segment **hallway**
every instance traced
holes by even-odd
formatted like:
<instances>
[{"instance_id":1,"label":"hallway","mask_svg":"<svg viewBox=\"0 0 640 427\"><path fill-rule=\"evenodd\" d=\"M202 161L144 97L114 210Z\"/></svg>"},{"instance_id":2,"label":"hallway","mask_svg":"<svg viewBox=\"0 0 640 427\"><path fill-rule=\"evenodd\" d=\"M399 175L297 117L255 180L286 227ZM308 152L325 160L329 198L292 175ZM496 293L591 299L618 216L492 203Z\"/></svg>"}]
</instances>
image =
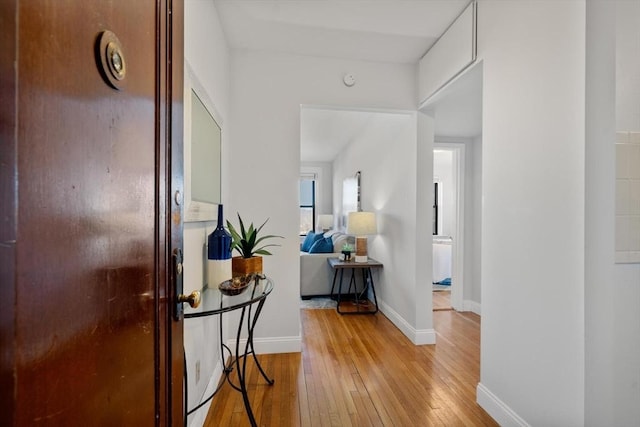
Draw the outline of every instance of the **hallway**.
<instances>
[{"instance_id":1,"label":"hallway","mask_svg":"<svg viewBox=\"0 0 640 427\"><path fill-rule=\"evenodd\" d=\"M303 333L303 353L263 355L259 357L268 374L276 380L273 386L267 386L254 368L248 378L250 396L258 426L413 426L417 425L452 426L497 425L475 402L475 387L479 380L479 357L480 317L474 314L449 311L434 311L434 320L437 337L437 345L414 346L382 313L372 316L341 316L331 309L302 309L301 314ZM226 384L213 400L205 426L249 425L242 402L241 395Z\"/></svg>"}]
</instances>

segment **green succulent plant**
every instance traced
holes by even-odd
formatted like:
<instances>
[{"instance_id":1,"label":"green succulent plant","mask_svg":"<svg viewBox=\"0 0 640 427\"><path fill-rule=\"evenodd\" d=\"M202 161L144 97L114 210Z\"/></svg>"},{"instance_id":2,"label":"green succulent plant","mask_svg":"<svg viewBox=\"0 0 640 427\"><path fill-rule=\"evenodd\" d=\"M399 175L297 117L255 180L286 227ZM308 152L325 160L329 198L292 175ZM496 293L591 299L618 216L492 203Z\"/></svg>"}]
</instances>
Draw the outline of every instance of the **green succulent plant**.
<instances>
[{"instance_id":1,"label":"green succulent plant","mask_svg":"<svg viewBox=\"0 0 640 427\"><path fill-rule=\"evenodd\" d=\"M269 219L268 217L260 227L255 228L252 222L247 229L246 228L238 212L238 217L240 228L240 233L227 219L227 227L232 237L231 248L233 250L235 249L244 258L250 258L256 255L273 255L265 248L279 246L281 246L273 243L269 244L263 244L267 239L278 238L283 238L282 236L274 235L266 235L258 238L258 235Z\"/></svg>"},{"instance_id":2,"label":"green succulent plant","mask_svg":"<svg viewBox=\"0 0 640 427\"><path fill-rule=\"evenodd\" d=\"M342 251L349 252L353 252L354 249L352 245L348 243L345 243L342 247Z\"/></svg>"}]
</instances>

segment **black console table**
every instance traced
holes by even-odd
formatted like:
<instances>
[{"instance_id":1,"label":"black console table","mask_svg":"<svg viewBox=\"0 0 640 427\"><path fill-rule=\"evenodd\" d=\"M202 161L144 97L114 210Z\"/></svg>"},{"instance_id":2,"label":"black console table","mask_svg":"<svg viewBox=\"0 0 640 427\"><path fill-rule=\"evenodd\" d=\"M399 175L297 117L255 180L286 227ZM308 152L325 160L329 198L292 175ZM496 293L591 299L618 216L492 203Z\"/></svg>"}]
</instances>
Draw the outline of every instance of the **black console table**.
<instances>
[{"instance_id":1,"label":"black console table","mask_svg":"<svg viewBox=\"0 0 640 427\"><path fill-rule=\"evenodd\" d=\"M253 332L266 299L273 289L273 283L269 278L263 276L251 282L247 288L241 294L232 296L223 295L218 288L206 288L202 293L201 305L197 308L185 307L184 319L220 315L219 328L220 351L222 362L224 378L212 394L195 407L186 411L184 420L186 425L187 416L199 409L213 398L226 381L236 390L242 393L245 409L252 426L257 426L247 393L246 382L246 373L247 359L251 356L262 376L269 385L273 384L274 380L268 377L256 357L253 345ZM241 309L236 337L234 353L223 341L223 313L229 312ZM241 333L246 326L247 338L244 346L240 345ZM235 368L238 378L238 384L234 384L229 375ZM229 363L225 364L225 351L231 357ZM185 390L188 390L186 375L186 355L185 358ZM188 403L187 396L185 391L185 408Z\"/></svg>"},{"instance_id":2,"label":"black console table","mask_svg":"<svg viewBox=\"0 0 640 427\"><path fill-rule=\"evenodd\" d=\"M331 296L337 299L337 312L341 314L374 314L378 312L378 305L372 273L372 268L382 268L383 264L371 258L365 262L343 261L337 258L327 258L329 264L334 271L333 281L331 291ZM352 290L355 298L356 311L341 311L342 296L343 288L343 277L345 269L350 269L351 273L349 283L349 287L347 293L351 294ZM375 308L373 310L369 309L362 309L362 305L368 301L367 293L370 288L373 295ZM356 286L355 270L361 270L364 287L360 292L357 291ZM337 293L334 293L338 272L340 273L340 278Z\"/></svg>"}]
</instances>

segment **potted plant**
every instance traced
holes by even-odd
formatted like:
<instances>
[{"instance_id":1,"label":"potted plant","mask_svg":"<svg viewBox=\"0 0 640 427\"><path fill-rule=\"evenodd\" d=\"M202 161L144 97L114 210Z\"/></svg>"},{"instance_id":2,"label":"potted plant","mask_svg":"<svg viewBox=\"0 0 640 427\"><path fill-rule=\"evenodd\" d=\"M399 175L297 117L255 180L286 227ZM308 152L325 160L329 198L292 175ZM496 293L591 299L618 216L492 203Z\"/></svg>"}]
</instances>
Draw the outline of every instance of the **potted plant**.
<instances>
[{"instance_id":1,"label":"potted plant","mask_svg":"<svg viewBox=\"0 0 640 427\"><path fill-rule=\"evenodd\" d=\"M342 248L342 253L344 256L344 260L346 261L350 261L351 257L351 253L352 253L354 249L352 245L348 243L345 243Z\"/></svg>"},{"instance_id":2,"label":"potted plant","mask_svg":"<svg viewBox=\"0 0 640 427\"><path fill-rule=\"evenodd\" d=\"M284 237L276 235L266 235L259 237L259 234L267 222L268 218L261 226L256 229L252 222L247 229L238 212L238 217L240 229L239 232L227 219L227 226L232 237L231 250L235 250L241 255L232 258L232 276L242 276L253 273L262 274L262 255L272 255L266 248L281 245L275 244L264 244L265 240Z\"/></svg>"}]
</instances>

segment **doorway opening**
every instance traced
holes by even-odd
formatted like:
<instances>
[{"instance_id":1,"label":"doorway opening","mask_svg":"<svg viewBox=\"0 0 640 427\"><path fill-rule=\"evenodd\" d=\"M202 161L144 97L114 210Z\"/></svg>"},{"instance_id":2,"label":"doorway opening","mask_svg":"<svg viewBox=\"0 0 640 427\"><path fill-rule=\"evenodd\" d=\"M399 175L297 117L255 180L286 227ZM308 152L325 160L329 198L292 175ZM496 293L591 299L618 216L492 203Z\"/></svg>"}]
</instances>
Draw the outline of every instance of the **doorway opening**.
<instances>
[{"instance_id":1,"label":"doorway opening","mask_svg":"<svg viewBox=\"0 0 640 427\"><path fill-rule=\"evenodd\" d=\"M462 292L464 280L463 262L464 256L464 228L460 226L464 220L464 154L465 148L464 144L452 144L440 143L436 141L434 145L433 156L434 206L433 254L432 273L433 310L462 310Z\"/></svg>"},{"instance_id":2,"label":"doorway opening","mask_svg":"<svg viewBox=\"0 0 640 427\"><path fill-rule=\"evenodd\" d=\"M459 311L470 311L480 314L480 291L482 164L482 63L472 66L425 102L419 109L433 119L434 126L433 147L433 182L429 184L428 191L433 191L433 249L432 310L452 309Z\"/></svg>"}]
</instances>

